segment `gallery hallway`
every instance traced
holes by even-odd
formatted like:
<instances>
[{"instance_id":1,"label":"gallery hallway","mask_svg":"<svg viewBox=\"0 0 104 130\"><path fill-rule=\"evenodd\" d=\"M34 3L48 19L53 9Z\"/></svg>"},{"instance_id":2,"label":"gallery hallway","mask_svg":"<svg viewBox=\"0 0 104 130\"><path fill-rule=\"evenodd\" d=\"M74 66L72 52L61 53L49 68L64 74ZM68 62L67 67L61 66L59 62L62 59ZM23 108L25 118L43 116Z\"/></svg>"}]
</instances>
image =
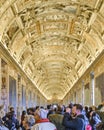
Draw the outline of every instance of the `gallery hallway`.
<instances>
[{"instance_id":1,"label":"gallery hallway","mask_svg":"<svg viewBox=\"0 0 104 130\"><path fill-rule=\"evenodd\" d=\"M12 106L14 107L18 115L27 108L39 105L44 106L52 103L55 104L63 104L67 105L71 101L75 103L80 103L84 105L97 105L104 101L104 0L0 0L0 104L4 104L5 112Z\"/></svg>"}]
</instances>

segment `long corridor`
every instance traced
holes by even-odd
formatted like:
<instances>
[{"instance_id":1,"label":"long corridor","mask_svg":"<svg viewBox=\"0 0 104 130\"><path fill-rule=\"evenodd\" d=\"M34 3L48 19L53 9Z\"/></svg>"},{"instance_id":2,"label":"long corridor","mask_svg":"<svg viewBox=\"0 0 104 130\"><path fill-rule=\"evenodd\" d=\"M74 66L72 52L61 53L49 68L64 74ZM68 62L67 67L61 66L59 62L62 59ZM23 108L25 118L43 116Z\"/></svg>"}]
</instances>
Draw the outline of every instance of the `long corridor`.
<instances>
[{"instance_id":1,"label":"long corridor","mask_svg":"<svg viewBox=\"0 0 104 130\"><path fill-rule=\"evenodd\" d=\"M54 104L64 105L67 106L70 102L83 104L81 105L86 106L97 106L104 101L104 0L0 0L0 105L4 105L4 111L8 112L10 107L14 108L19 120L23 110L27 110L27 108L39 106L43 106L46 108L47 105Z\"/></svg>"}]
</instances>

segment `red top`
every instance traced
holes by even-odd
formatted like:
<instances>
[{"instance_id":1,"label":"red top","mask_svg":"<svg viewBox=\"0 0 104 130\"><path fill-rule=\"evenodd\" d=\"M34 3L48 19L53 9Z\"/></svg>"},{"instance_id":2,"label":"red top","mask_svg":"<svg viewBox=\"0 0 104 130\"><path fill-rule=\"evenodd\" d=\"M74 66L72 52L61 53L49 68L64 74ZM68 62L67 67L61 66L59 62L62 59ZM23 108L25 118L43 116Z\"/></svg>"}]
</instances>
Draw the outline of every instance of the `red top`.
<instances>
[{"instance_id":1,"label":"red top","mask_svg":"<svg viewBox=\"0 0 104 130\"><path fill-rule=\"evenodd\" d=\"M49 122L49 119L47 118L43 118L45 119L40 119L35 123L38 123Z\"/></svg>"}]
</instances>

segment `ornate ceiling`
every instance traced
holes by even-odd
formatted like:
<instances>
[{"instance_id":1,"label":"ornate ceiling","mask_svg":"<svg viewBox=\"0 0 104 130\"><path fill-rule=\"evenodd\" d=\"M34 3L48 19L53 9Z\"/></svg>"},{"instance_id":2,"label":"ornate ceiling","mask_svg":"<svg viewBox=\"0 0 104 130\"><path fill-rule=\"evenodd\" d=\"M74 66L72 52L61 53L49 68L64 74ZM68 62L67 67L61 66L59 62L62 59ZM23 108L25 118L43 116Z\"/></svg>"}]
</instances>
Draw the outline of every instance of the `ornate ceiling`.
<instances>
[{"instance_id":1,"label":"ornate ceiling","mask_svg":"<svg viewBox=\"0 0 104 130\"><path fill-rule=\"evenodd\" d=\"M47 99L57 98L58 99L62 99L66 94L73 86L85 71L102 51L104 48L104 0L0 0L0 42L10 53L14 57L16 61L35 84L38 89L44 94Z\"/></svg>"}]
</instances>

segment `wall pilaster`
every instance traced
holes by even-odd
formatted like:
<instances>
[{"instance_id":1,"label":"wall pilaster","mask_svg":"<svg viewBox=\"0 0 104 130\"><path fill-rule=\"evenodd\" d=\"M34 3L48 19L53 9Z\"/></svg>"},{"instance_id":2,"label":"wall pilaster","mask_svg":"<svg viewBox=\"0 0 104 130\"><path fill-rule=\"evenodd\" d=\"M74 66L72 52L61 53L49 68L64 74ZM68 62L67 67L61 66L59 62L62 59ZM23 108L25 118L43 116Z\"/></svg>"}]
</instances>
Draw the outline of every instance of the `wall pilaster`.
<instances>
[{"instance_id":1,"label":"wall pilaster","mask_svg":"<svg viewBox=\"0 0 104 130\"><path fill-rule=\"evenodd\" d=\"M85 96L84 89L85 87L83 79L82 82L82 105L84 106L85 101L84 103L85 100Z\"/></svg>"},{"instance_id":2,"label":"wall pilaster","mask_svg":"<svg viewBox=\"0 0 104 130\"><path fill-rule=\"evenodd\" d=\"M0 60L0 96L1 94L2 83L2 79L1 72L2 74L1 67L1 57ZM1 103L1 95L0 97L0 105Z\"/></svg>"},{"instance_id":3,"label":"wall pilaster","mask_svg":"<svg viewBox=\"0 0 104 130\"><path fill-rule=\"evenodd\" d=\"M94 76L94 72L91 72L90 75L90 81L91 79L90 84L91 96L91 105L95 105L95 89Z\"/></svg>"}]
</instances>

